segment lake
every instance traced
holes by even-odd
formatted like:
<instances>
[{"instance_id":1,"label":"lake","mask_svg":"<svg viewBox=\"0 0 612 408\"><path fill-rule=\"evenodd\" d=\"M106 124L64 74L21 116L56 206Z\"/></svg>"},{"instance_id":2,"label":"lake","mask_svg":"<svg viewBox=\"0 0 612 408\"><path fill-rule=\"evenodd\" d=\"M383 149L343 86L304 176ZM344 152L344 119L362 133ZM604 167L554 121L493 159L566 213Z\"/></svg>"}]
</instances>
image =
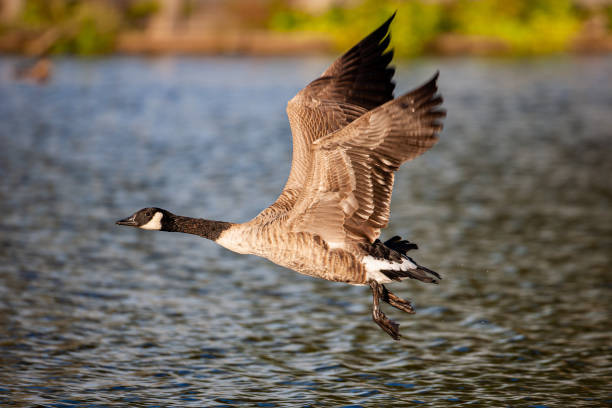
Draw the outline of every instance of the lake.
<instances>
[{"instance_id":1,"label":"lake","mask_svg":"<svg viewBox=\"0 0 612 408\"><path fill-rule=\"evenodd\" d=\"M122 406L224 407L243 406L286 407L433 406L589 407L612 405L612 114L611 57L563 57L528 59L422 59L397 63L396 94L413 89L440 69L440 85L448 115L439 143L423 156L405 164L396 176L390 224L381 237L400 235L420 245L413 258L443 275L440 286L407 281L389 286L396 293L413 301L418 313L412 316L383 305L388 316L401 324L402 341L395 342L371 321L371 289L308 278L256 257L237 255L195 236L151 232L115 226L115 221L145 206L159 206L178 214L237 222L247 221L275 200L289 173L292 141L284 107L289 98L326 68L330 58L162 58L54 59L54 77L45 87L13 81L12 72L23 59L0 56L0 406L91 407Z\"/></svg>"}]
</instances>

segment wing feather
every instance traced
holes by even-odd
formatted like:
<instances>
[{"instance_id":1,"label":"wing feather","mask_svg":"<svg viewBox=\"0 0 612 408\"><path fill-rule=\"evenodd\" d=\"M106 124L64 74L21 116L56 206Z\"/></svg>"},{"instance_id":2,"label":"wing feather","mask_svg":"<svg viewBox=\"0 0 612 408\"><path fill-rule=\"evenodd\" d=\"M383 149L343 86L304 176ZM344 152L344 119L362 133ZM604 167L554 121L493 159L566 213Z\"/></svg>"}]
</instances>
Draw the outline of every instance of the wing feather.
<instances>
[{"instance_id":1,"label":"wing feather","mask_svg":"<svg viewBox=\"0 0 612 408\"><path fill-rule=\"evenodd\" d=\"M336 207L342 211L343 216L324 228L319 227L321 237L327 241L332 239L335 246L350 245L355 242L373 242L388 222L391 196L395 171L406 161L418 156L433 146L442 127L440 120L446 113L439 107L443 100L437 93L437 73L432 79L422 86L363 115L344 128L314 142L312 165L303 189L296 198L296 203L288 217L293 229L298 231L311 228L307 223L318 218L322 207L320 202L324 200L327 213L332 212L330 199L334 198ZM339 235L344 237L342 241L338 241Z\"/></svg>"},{"instance_id":2,"label":"wing feather","mask_svg":"<svg viewBox=\"0 0 612 408\"><path fill-rule=\"evenodd\" d=\"M257 217L261 220L280 216L290 209L306 181L312 162L311 145L318 139L343 128L370 110L392 99L395 85L392 80L395 70L388 66L393 56L393 50L387 50L390 41L389 28L395 13L378 28L337 59L325 70L321 76L310 83L288 102L287 113L290 122L293 138L293 156L290 174L283 191L277 201Z\"/></svg>"}]
</instances>

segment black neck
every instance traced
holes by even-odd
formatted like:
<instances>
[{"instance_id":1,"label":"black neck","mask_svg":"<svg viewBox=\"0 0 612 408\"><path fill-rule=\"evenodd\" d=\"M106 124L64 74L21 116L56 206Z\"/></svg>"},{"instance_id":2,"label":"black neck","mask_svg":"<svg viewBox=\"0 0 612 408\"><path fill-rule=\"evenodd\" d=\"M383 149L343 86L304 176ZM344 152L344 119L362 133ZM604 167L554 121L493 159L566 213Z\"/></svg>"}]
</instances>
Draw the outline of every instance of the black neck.
<instances>
[{"instance_id":1,"label":"black neck","mask_svg":"<svg viewBox=\"0 0 612 408\"><path fill-rule=\"evenodd\" d=\"M162 230L166 231L187 233L197 235L214 241L217 240L221 233L229 228L233 225L232 223L195 218L173 215L170 217L164 217Z\"/></svg>"}]
</instances>

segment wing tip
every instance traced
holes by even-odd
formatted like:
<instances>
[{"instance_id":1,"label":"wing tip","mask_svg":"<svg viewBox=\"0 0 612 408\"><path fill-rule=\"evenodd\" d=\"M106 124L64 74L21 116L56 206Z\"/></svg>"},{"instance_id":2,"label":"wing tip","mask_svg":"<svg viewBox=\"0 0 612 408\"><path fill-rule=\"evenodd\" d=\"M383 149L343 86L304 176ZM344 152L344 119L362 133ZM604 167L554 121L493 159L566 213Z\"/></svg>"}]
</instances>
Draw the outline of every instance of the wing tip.
<instances>
[{"instance_id":1,"label":"wing tip","mask_svg":"<svg viewBox=\"0 0 612 408\"><path fill-rule=\"evenodd\" d=\"M362 41L367 40L377 39L376 43L378 45L382 44L386 42L386 44L382 50L386 49L390 41L391 35L389 31L390 26L396 15L397 9L390 17L377 28L364 38Z\"/></svg>"},{"instance_id":2,"label":"wing tip","mask_svg":"<svg viewBox=\"0 0 612 408\"><path fill-rule=\"evenodd\" d=\"M434 92L438 91L437 90L437 83L440 75L440 71L436 70L434 74L421 88L427 89L431 88L430 87L434 89Z\"/></svg>"},{"instance_id":3,"label":"wing tip","mask_svg":"<svg viewBox=\"0 0 612 408\"><path fill-rule=\"evenodd\" d=\"M388 28L396 16L397 12L397 8L388 19L383 22L379 28L379 29L384 27Z\"/></svg>"},{"instance_id":4,"label":"wing tip","mask_svg":"<svg viewBox=\"0 0 612 408\"><path fill-rule=\"evenodd\" d=\"M424 107L421 105L426 104L428 108L441 105L444 101L442 95L438 93L437 81L440 73L438 69L431 78L421 85L397 98L402 101L401 104L402 108L412 107L415 105L418 107Z\"/></svg>"}]
</instances>

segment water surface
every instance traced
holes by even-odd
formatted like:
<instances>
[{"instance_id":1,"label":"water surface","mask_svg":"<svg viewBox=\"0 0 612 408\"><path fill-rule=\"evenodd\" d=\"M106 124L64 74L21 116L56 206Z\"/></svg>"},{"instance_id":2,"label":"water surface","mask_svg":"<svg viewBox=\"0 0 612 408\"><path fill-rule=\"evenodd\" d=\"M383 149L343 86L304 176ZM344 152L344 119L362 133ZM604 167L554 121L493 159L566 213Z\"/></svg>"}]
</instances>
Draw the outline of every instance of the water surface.
<instances>
[{"instance_id":1,"label":"water surface","mask_svg":"<svg viewBox=\"0 0 612 408\"><path fill-rule=\"evenodd\" d=\"M387 314L400 323L404 341L394 342L370 320L370 289L304 277L258 258L236 255L198 237L119 228L113 222L144 206L155 205L180 214L238 222L248 220L275 199L289 172L291 145L285 102L326 67L326 59L177 58L165 59L118 58L97 60L56 59L53 81L42 87L12 81L11 74L18 59L1 57L0 70L0 406L299 406L496 406L531 407L603 406L612 404L611 268L612 248L612 89L609 85L612 58L508 60L427 59L398 64L397 82L400 93L420 84L438 69L448 117L439 145L398 172L390 224L383 237L399 234L420 244L414 258L444 275L440 286L411 282L391 285L393 291L414 301L418 314L408 315L387 307Z\"/></svg>"}]
</instances>

